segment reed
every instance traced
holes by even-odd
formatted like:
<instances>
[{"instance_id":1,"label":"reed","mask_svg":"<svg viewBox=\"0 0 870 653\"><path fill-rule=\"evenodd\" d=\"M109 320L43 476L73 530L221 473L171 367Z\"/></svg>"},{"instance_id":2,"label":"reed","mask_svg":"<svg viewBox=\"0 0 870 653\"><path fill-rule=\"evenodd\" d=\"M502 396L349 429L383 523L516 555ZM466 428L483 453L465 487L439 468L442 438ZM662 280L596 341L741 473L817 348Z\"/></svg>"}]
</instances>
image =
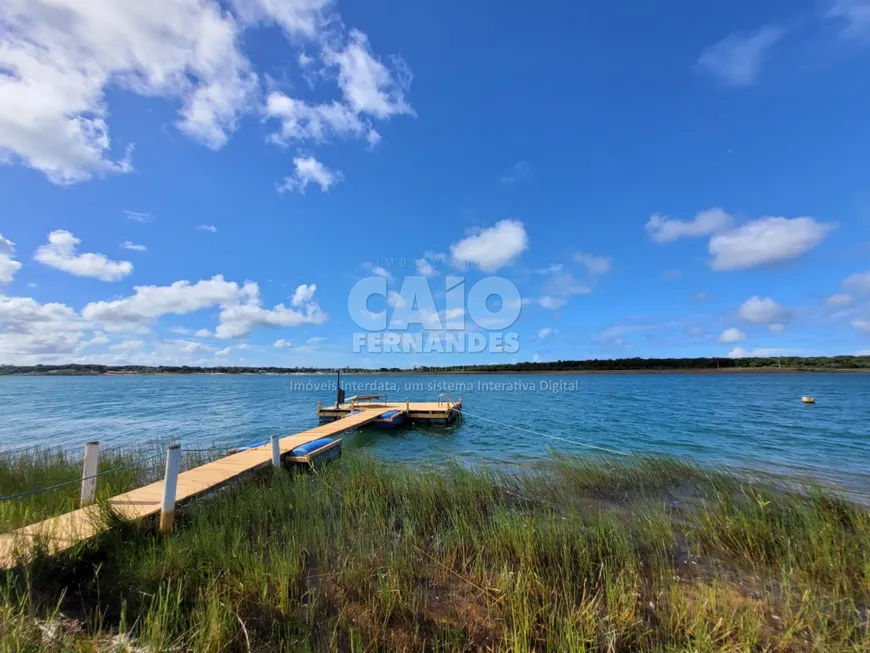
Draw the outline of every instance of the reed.
<instances>
[{"instance_id":1,"label":"reed","mask_svg":"<svg viewBox=\"0 0 870 653\"><path fill-rule=\"evenodd\" d=\"M870 515L863 509L829 493L663 458L582 458L553 454L550 465L523 472L484 466L390 464L354 452L314 474L273 471L184 509L171 536L157 536L152 525L117 523L105 535L58 558L40 558L10 573L0 583L0 648L7 650L131 649L416 651L421 650L867 650L870 589ZM9 464L20 470L45 467L55 459L45 452Z\"/></svg>"}]
</instances>

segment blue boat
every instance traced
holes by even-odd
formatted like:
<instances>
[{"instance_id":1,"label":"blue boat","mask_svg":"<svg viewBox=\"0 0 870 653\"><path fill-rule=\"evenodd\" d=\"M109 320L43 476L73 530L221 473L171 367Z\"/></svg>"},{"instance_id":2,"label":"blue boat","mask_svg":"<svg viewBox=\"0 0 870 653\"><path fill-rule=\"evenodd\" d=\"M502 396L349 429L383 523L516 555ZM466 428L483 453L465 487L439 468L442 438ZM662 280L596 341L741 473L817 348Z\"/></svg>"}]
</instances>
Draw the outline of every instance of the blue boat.
<instances>
[{"instance_id":1,"label":"blue boat","mask_svg":"<svg viewBox=\"0 0 870 653\"><path fill-rule=\"evenodd\" d=\"M401 425L405 422L405 412L398 410L390 410L380 415L378 419L375 420L376 427L386 429L395 428Z\"/></svg>"}]
</instances>

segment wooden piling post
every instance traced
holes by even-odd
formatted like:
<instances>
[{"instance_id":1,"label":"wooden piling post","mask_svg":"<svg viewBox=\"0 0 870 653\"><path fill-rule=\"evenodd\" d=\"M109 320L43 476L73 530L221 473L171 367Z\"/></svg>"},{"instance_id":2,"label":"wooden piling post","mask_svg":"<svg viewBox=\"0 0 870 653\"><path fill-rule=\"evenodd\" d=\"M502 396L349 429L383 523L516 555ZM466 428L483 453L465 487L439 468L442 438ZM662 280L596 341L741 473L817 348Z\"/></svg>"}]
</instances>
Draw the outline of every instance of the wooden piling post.
<instances>
[{"instance_id":1,"label":"wooden piling post","mask_svg":"<svg viewBox=\"0 0 870 653\"><path fill-rule=\"evenodd\" d=\"M281 468L281 461L280 448L279 437L273 434L270 439L271 443L272 463L275 468Z\"/></svg>"},{"instance_id":2,"label":"wooden piling post","mask_svg":"<svg viewBox=\"0 0 870 653\"><path fill-rule=\"evenodd\" d=\"M160 533L167 533L171 532L173 527L177 485L177 480L179 471L180 455L180 444L173 444L168 448L167 452L163 493L163 498L160 517L159 527Z\"/></svg>"},{"instance_id":3,"label":"wooden piling post","mask_svg":"<svg viewBox=\"0 0 870 653\"><path fill-rule=\"evenodd\" d=\"M80 499L80 506L83 507L95 503L96 487L96 475L98 470L99 452L99 442L96 441L86 442L83 458L83 462L82 481Z\"/></svg>"}]
</instances>

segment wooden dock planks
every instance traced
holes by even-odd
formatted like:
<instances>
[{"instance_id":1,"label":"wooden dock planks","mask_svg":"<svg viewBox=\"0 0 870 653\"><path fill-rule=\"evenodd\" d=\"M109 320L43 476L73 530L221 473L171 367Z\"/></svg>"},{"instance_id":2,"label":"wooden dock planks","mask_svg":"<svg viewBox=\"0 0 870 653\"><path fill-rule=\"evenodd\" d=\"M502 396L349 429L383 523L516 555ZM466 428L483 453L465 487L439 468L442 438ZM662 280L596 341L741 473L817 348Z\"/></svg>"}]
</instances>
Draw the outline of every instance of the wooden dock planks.
<instances>
[{"instance_id":1,"label":"wooden dock planks","mask_svg":"<svg viewBox=\"0 0 870 653\"><path fill-rule=\"evenodd\" d=\"M35 545L38 540L53 553L59 553L72 547L78 542L94 537L106 528L97 506L89 506L17 530L0 536L0 569L12 568L21 557L25 559L35 551ZM175 502L180 503L220 487L242 475L267 466L271 463L271 447L268 443L259 447L227 456L179 474ZM151 484L111 498L108 503L119 516L128 519L140 519L155 515L160 512L163 490L163 480ZM383 408L366 408L359 413L280 439L280 449L283 456L297 447L311 441L339 434L373 421L384 412Z\"/></svg>"}]
</instances>

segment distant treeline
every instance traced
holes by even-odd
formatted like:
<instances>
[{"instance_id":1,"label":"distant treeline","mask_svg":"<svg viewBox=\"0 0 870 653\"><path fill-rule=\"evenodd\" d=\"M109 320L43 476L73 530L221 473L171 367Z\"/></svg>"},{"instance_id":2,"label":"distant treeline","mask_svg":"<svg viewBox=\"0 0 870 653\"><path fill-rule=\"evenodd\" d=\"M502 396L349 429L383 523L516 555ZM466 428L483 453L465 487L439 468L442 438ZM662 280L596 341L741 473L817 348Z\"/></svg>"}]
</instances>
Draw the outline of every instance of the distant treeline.
<instances>
[{"instance_id":1,"label":"distant treeline","mask_svg":"<svg viewBox=\"0 0 870 653\"><path fill-rule=\"evenodd\" d=\"M417 366L411 369L394 367L376 369L342 368L342 372L366 374L377 372L386 373L471 373L554 372L687 371L776 368L812 371L870 369L870 356L798 357L783 357L757 358L634 358L599 360L563 360L552 362L532 362L504 364L449 366ZM117 374L305 374L334 372L333 369L309 367L286 368L282 367L239 367L231 366L211 367L165 366L154 367L130 365L126 366L86 365L71 364L70 365L0 366L0 375L94 375Z\"/></svg>"}]
</instances>

